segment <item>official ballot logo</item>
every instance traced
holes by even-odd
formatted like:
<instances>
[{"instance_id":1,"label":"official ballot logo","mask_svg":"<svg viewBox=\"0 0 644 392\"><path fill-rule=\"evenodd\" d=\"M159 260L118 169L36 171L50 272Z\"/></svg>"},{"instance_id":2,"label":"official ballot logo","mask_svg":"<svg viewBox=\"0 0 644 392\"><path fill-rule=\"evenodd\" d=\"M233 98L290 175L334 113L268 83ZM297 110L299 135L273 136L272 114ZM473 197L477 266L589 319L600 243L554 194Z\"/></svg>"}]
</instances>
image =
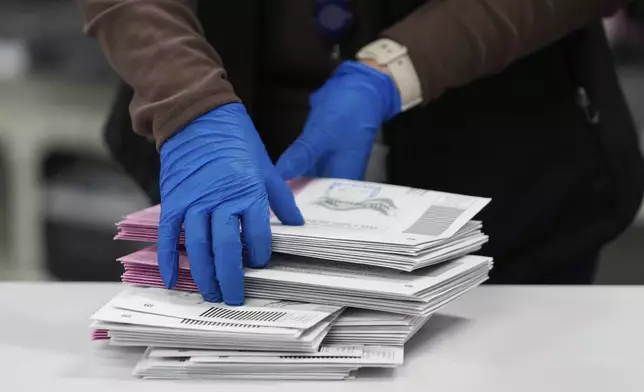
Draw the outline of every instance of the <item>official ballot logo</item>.
<instances>
[{"instance_id":1,"label":"official ballot logo","mask_svg":"<svg viewBox=\"0 0 644 392\"><path fill-rule=\"evenodd\" d=\"M397 208L394 202L391 198L377 196L382 190L381 186L374 184L339 181L331 184L325 191L323 196L320 197L313 203L329 210L338 211L372 210L385 216L395 216Z\"/></svg>"}]
</instances>

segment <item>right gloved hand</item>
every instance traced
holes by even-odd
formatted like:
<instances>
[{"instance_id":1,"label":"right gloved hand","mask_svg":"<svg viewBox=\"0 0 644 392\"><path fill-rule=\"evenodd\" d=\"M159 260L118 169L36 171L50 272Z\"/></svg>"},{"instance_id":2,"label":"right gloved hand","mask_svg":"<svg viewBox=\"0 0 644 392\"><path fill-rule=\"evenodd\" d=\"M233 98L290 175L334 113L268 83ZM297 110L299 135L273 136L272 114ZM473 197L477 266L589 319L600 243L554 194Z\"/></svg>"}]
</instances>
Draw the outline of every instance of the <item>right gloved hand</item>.
<instances>
[{"instance_id":1,"label":"right gloved hand","mask_svg":"<svg viewBox=\"0 0 644 392\"><path fill-rule=\"evenodd\" d=\"M211 302L224 302L229 305L241 305L244 301L244 282L243 265L254 268L261 268L267 264L271 254L271 237L269 205L282 223L289 225L303 225L304 220L296 204L292 193L271 162L252 122L242 104L226 104L198 118L167 140L160 148L161 162L160 184L161 196L161 214L158 238L158 264L165 286L170 289L176 285L178 274L178 256L177 249L182 223L185 227L186 245L193 278L205 300ZM242 238L245 246L242 258Z\"/></svg>"}]
</instances>

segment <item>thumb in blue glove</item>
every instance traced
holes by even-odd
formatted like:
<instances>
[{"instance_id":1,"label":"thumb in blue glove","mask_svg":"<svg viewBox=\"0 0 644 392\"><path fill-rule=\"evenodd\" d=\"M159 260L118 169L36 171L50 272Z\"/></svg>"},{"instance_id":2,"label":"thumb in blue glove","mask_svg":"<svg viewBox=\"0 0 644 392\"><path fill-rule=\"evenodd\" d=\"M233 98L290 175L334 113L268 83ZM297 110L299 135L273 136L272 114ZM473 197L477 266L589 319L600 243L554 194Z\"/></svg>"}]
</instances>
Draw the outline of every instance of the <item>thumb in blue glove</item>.
<instances>
[{"instance_id":1,"label":"thumb in blue glove","mask_svg":"<svg viewBox=\"0 0 644 392\"><path fill-rule=\"evenodd\" d=\"M360 180L364 178L372 148L377 134L383 123L398 114L401 109L401 98L393 79L388 75L367 65L351 61L344 61L327 82L310 97L311 110L302 134L281 156L276 166L283 178L290 179L304 175L311 176L344 178Z\"/></svg>"},{"instance_id":2,"label":"thumb in blue glove","mask_svg":"<svg viewBox=\"0 0 644 392\"><path fill-rule=\"evenodd\" d=\"M284 224L302 225L304 220L295 202L292 192L273 166L245 108L240 104L227 104L201 116L174 135L161 146L161 172L160 176L161 208L158 242L158 255L159 267L165 286L171 288L176 285L178 274L178 256L177 249L182 223L185 227L186 245L192 276L205 300L212 302L224 302L230 305L241 305L244 301L244 277L242 260L247 267L258 268L266 266L271 254L271 237L269 205Z\"/></svg>"}]
</instances>

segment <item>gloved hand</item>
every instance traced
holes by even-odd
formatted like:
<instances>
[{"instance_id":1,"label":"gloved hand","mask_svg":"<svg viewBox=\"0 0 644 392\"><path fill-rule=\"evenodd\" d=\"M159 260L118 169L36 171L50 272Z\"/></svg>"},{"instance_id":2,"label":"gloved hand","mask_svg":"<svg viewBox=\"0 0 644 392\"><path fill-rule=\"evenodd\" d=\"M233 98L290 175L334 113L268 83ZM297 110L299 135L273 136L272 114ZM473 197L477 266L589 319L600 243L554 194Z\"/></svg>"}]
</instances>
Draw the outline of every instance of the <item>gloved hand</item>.
<instances>
[{"instance_id":1,"label":"gloved hand","mask_svg":"<svg viewBox=\"0 0 644 392\"><path fill-rule=\"evenodd\" d=\"M304 175L309 176L344 178L360 180L364 178L372 148L381 125L399 113L401 109L401 98L393 79L388 75L367 65L351 61L344 61L331 77L310 99L311 111L302 134L281 156L276 166L283 178L288 179Z\"/></svg>"},{"instance_id":2,"label":"gloved hand","mask_svg":"<svg viewBox=\"0 0 644 392\"><path fill-rule=\"evenodd\" d=\"M178 274L178 257L177 248L182 222L185 227L186 245L193 278L205 300L212 302L224 302L230 305L241 305L244 301L244 278L242 260L245 266L257 268L265 266L271 254L271 237L269 203L278 218L286 225L302 225L304 220L295 202L292 192L273 166L247 112L242 104L226 104L198 118L167 140L160 148L161 160L160 186L161 194L161 213L158 240L158 255L159 267L165 286L171 288L176 285ZM242 242L240 238L240 223L244 249L242 259Z\"/></svg>"}]
</instances>

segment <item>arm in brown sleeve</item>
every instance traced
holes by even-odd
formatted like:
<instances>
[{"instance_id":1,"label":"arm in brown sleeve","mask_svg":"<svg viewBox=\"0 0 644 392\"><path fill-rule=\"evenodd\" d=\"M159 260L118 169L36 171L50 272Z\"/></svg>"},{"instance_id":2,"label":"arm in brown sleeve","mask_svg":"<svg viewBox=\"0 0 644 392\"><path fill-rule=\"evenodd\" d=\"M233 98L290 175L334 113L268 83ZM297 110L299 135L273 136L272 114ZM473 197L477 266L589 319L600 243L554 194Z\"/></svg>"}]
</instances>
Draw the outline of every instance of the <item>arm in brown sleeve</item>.
<instances>
[{"instance_id":1,"label":"arm in brown sleeve","mask_svg":"<svg viewBox=\"0 0 644 392\"><path fill-rule=\"evenodd\" d=\"M421 82L424 102L437 98L447 89L465 85L481 77L499 72L513 62L554 42L569 33L591 22L616 11L627 0L433 0L422 5L405 19L384 31L382 35L407 47L411 59Z\"/></svg>"},{"instance_id":2,"label":"arm in brown sleeve","mask_svg":"<svg viewBox=\"0 0 644 392\"><path fill-rule=\"evenodd\" d=\"M86 33L98 40L109 62L124 80L133 88L135 93L130 109L135 132L147 136L153 136L159 146L173 133L198 116L226 103L240 102L229 82L225 78L225 71L218 55L203 37L202 28L187 0L77 0L84 15Z\"/></svg>"}]
</instances>

